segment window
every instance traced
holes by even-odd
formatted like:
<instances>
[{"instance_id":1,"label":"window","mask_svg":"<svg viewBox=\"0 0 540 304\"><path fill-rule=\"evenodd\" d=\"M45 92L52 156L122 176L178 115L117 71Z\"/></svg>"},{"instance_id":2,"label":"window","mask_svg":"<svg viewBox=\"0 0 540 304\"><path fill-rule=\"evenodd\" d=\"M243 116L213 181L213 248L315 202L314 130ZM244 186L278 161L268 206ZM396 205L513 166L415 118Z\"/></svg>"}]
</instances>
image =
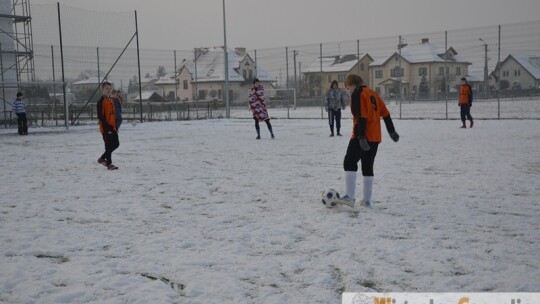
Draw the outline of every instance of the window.
<instances>
[{"instance_id":1,"label":"window","mask_svg":"<svg viewBox=\"0 0 540 304\"><path fill-rule=\"evenodd\" d=\"M363 71L364 71L364 65L362 62L360 65L360 70Z\"/></svg>"},{"instance_id":2,"label":"window","mask_svg":"<svg viewBox=\"0 0 540 304\"><path fill-rule=\"evenodd\" d=\"M249 79L253 79L253 71L251 70L249 70Z\"/></svg>"},{"instance_id":3,"label":"window","mask_svg":"<svg viewBox=\"0 0 540 304\"><path fill-rule=\"evenodd\" d=\"M439 67L439 73L437 74L441 75L444 75L444 67Z\"/></svg>"},{"instance_id":4,"label":"window","mask_svg":"<svg viewBox=\"0 0 540 304\"><path fill-rule=\"evenodd\" d=\"M328 82L331 83L332 82L331 75L328 75Z\"/></svg>"},{"instance_id":5,"label":"window","mask_svg":"<svg viewBox=\"0 0 540 304\"><path fill-rule=\"evenodd\" d=\"M381 94L381 88L380 87L376 87L376 90L377 94Z\"/></svg>"},{"instance_id":6,"label":"window","mask_svg":"<svg viewBox=\"0 0 540 304\"><path fill-rule=\"evenodd\" d=\"M184 90L188 90L188 80L183 80L183 88Z\"/></svg>"},{"instance_id":7,"label":"window","mask_svg":"<svg viewBox=\"0 0 540 304\"><path fill-rule=\"evenodd\" d=\"M243 73L243 78L246 79L247 79L247 72L244 68Z\"/></svg>"},{"instance_id":8,"label":"window","mask_svg":"<svg viewBox=\"0 0 540 304\"><path fill-rule=\"evenodd\" d=\"M520 70L515 70L514 75L515 76L520 76Z\"/></svg>"},{"instance_id":9,"label":"window","mask_svg":"<svg viewBox=\"0 0 540 304\"><path fill-rule=\"evenodd\" d=\"M375 70L375 78L383 78L383 71L381 70Z\"/></svg>"},{"instance_id":10,"label":"window","mask_svg":"<svg viewBox=\"0 0 540 304\"><path fill-rule=\"evenodd\" d=\"M459 75L457 76L461 75L461 67L456 67L456 75Z\"/></svg>"},{"instance_id":11,"label":"window","mask_svg":"<svg viewBox=\"0 0 540 304\"><path fill-rule=\"evenodd\" d=\"M427 76L427 68L425 67L420 67L419 70L418 76Z\"/></svg>"},{"instance_id":12,"label":"window","mask_svg":"<svg viewBox=\"0 0 540 304\"><path fill-rule=\"evenodd\" d=\"M391 70L391 77L403 77L404 75L404 69L397 66L395 68Z\"/></svg>"},{"instance_id":13,"label":"window","mask_svg":"<svg viewBox=\"0 0 540 304\"><path fill-rule=\"evenodd\" d=\"M340 83L345 81L346 77L346 74L339 74L338 77L338 82L340 82Z\"/></svg>"}]
</instances>

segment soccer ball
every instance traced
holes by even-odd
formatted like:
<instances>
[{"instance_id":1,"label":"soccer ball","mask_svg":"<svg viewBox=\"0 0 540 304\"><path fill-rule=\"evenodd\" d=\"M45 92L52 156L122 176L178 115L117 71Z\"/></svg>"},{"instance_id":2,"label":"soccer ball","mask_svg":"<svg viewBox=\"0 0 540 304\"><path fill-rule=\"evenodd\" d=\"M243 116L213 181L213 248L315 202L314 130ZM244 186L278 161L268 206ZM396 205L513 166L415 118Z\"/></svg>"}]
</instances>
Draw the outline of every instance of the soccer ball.
<instances>
[{"instance_id":1,"label":"soccer ball","mask_svg":"<svg viewBox=\"0 0 540 304\"><path fill-rule=\"evenodd\" d=\"M328 208L332 208L336 206L335 200L340 198L340 196L338 192L336 190L332 189L328 189L322 193L322 204Z\"/></svg>"}]
</instances>

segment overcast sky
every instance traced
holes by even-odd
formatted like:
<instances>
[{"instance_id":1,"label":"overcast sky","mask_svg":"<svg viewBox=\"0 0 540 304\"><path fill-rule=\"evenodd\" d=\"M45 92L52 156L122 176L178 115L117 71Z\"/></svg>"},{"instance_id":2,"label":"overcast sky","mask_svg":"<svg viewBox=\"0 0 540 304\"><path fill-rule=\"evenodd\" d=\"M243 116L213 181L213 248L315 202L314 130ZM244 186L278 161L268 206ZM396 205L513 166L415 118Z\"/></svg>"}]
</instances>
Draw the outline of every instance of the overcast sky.
<instances>
[{"instance_id":1,"label":"overcast sky","mask_svg":"<svg viewBox=\"0 0 540 304\"><path fill-rule=\"evenodd\" d=\"M378 37L386 37L406 34L430 32L528 21L540 19L540 0L373 0L369 1L357 0L226 0L227 43L229 47L242 46L249 48L266 48ZM198 46L208 46L223 45L223 21L222 0L32 0L30 4L55 4L59 2L63 5L100 11L124 12L137 10L140 33L141 48L180 49L191 49ZM177 37L174 39L167 39L163 37Z\"/></svg>"}]
</instances>

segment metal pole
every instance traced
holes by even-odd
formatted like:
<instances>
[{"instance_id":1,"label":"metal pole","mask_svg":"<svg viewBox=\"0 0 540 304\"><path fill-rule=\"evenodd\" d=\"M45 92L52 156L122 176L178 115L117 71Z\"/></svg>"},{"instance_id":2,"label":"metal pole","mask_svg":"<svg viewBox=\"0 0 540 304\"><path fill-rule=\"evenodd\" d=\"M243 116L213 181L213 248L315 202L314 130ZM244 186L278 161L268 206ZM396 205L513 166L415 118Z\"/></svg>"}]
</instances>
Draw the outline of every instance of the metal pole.
<instances>
[{"instance_id":1,"label":"metal pole","mask_svg":"<svg viewBox=\"0 0 540 304\"><path fill-rule=\"evenodd\" d=\"M295 99L297 88L298 90L297 74L296 61L296 57L298 53L298 51L294 50L293 53L294 71L294 91L295 89L293 96L294 94L294 100L293 98L294 104L294 109L296 109L296 97Z\"/></svg>"},{"instance_id":2,"label":"metal pole","mask_svg":"<svg viewBox=\"0 0 540 304\"><path fill-rule=\"evenodd\" d=\"M444 76L445 94L445 99L446 109L445 111L446 119L448 119L448 103L447 76L447 55L448 51L447 36L447 31L445 31L445 68L444 66L445 71Z\"/></svg>"},{"instance_id":3,"label":"metal pole","mask_svg":"<svg viewBox=\"0 0 540 304\"><path fill-rule=\"evenodd\" d=\"M255 67L255 71L254 76L255 78L259 77L256 75L258 75L257 68L257 51L255 48L254 52L254 56L255 62L254 61Z\"/></svg>"},{"instance_id":4,"label":"metal pole","mask_svg":"<svg viewBox=\"0 0 540 304\"><path fill-rule=\"evenodd\" d=\"M484 44L485 52L485 57L484 76L484 98L488 97L489 92L488 73L488 56L487 58L488 52L488 47L487 43Z\"/></svg>"},{"instance_id":5,"label":"metal pole","mask_svg":"<svg viewBox=\"0 0 540 304\"><path fill-rule=\"evenodd\" d=\"M323 107L324 102L323 93L323 55L322 43L320 43L320 84L320 95L319 95L321 107L321 119L323 119L323 115L324 115L323 111L324 105Z\"/></svg>"},{"instance_id":6,"label":"metal pole","mask_svg":"<svg viewBox=\"0 0 540 304\"><path fill-rule=\"evenodd\" d=\"M289 75L288 56L288 47L285 47L286 63L286 86L285 86L287 90L287 94L288 94L289 84Z\"/></svg>"},{"instance_id":7,"label":"metal pole","mask_svg":"<svg viewBox=\"0 0 540 304\"><path fill-rule=\"evenodd\" d=\"M100 60L99 51L99 47L95 48L97 49L97 68L98 74L97 78L98 80L98 84L101 84L100 73Z\"/></svg>"},{"instance_id":8,"label":"metal pole","mask_svg":"<svg viewBox=\"0 0 540 304\"><path fill-rule=\"evenodd\" d=\"M286 63L286 97L287 103L288 117L289 119L289 102L290 104L289 97L289 73L288 56L288 47L285 47Z\"/></svg>"},{"instance_id":9,"label":"metal pole","mask_svg":"<svg viewBox=\"0 0 540 304\"><path fill-rule=\"evenodd\" d=\"M359 40L357 40L357 61L358 59L357 68L357 74L360 75L360 51Z\"/></svg>"},{"instance_id":10,"label":"metal pole","mask_svg":"<svg viewBox=\"0 0 540 304\"><path fill-rule=\"evenodd\" d=\"M177 63L176 50L174 50L174 71L173 76L174 74L175 88L175 99L176 111L177 121L179 117L177 116L179 115L178 108L178 81L179 81L177 73Z\"/></svg>"},{"instance_id":11,"label":"metal pole","mask_svg":"<svg viewBox=\"0 0 540 304\"><path fill-rule=\"evenodd\" d=\"M135 9L135 20L136 38L137 54L139 83L139 89L140 109L140 122L143 123L143 119L142 90L141 70L140 59L139 37L138 32L138 23L137 12Z\"/></svg>"},{"instance_id":12,"label":"metal pole","mask_svg":"<svg viewBox=\"0 0 540 304\"><path fill-rule=\"evenodd\" d=\"M68 106L66 97L66 93L65 72L64 64L63 47L62 32L61 23L60 6L59 2L57 3L58 15L59 34L60 40L60 46L61 60L62 80L63 84L62 85L63 89L64 109L64 115L65 125L66 129L69 129L68 116L69 115L68 110Z\"/></svg>"},{"instance_id":13,"label":"metal pole","mask_svg":"<svg viewBox=\"0 0 540 304\"><path fill-rule=\"evenodd\" d=\"M400 109L400 119L402 118L402 114L401 95L401 84L402 80L401 75L401 56L402 42L402 38L400 34L399 36L399 43L398 47L399 55L399 72L398 70L399 76L399 80L398 89L399 91L397 97L399 101Z\"/></svg>"},{"instance_id":14,"label":"metal pole","mask_svg":"<svg viewBox=\"0 0 540 304\"><path fill-rule=\"evenodd\" d=\"M498 119L500 119L500 81L499 83L500 75L500 62L501 42L501 25L499 25L498 28L498 56L497 71L498 71L496 76L497 76L496 80L497 84L497 94L498 112Z\"/></svg>"},{"instance_id":15,"label":"metal pole","mask_svg":"<svg viewBox=\"0 0 540 304\"><path fill-rule=\"evenodd\" d=\"M53 84L53 98L52 109L51 113L53 117L57 115L55 115L56 95L56 84ZM52 65L52 71L53 83L55 83L55 71L54 54L54 50L53 45L51 45L51 49Z\"/></svg>"},{"instance_id":16,"label":"metal pole","mask_svg":"<svg viewBox=\"0 0 540 304\"><path fill-rule=\"evenodd\" d=\"M198 88L197 69L197 61L200 50L201 49L196 48L195 50L194 48L194 53L195 57L194 61L195 69L195 97L196 115L197 120L198 118ZM189 115L189 112L188 113Z\"/></svg>"},{"instance_id":17,"label":"metal pole","mask_svg":"<svg viewBox=\"0 0 540 304\"><path fill-rule=\"evenodd\" d=\"M223 19L224 41L224 49L225 71L225 88L224 88L226 107L226 118L230 118L229 89L229 78L228 57L227 43L226 36L226 17L225 4L225 0L223 0Z\"/></svg>"},{"instance_id":18,"label":"metal pole","mask_svg":"<svg viewBox=\"0 0 540 304\"><path fill-rule=\"evenodd\" d=\"M5 92L4 75L3 60L2 47L0 42L0 68L1 72L2 88L3 109L4 111L4 120L5 126L7 129L7 112L6 105Z\"/></svg>"}]
</instances>

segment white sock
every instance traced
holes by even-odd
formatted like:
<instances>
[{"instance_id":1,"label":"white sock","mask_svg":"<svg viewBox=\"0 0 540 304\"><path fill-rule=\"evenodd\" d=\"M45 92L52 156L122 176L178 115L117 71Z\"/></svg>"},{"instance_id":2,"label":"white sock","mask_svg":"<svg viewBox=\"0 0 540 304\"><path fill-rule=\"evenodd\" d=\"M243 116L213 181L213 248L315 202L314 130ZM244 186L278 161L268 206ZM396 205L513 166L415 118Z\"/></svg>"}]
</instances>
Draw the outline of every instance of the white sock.
<instances>
[{"instance_id":1,"label":"white sock","mask_svg":"<svg viewBox=\"0 0 540 304\"><path fill-rule=\"evenodd\" d=\"M372 189L374 180L374 176L364 176L363 179L363 186L364 184L363 191L363 198L364 202L372 202Z\"/></svg>"},{"instance_id":2,"label":"white sock","mask_svg":"<svg viewBox=\"0 0 540 304\"><path fill-rule=\"evenodd\" d=\"M346 193L348 197L354 200L355 198L355 189L356 185L357 173L356 171L345 171L345 185Z\"/></svg>"}]
</instances>

